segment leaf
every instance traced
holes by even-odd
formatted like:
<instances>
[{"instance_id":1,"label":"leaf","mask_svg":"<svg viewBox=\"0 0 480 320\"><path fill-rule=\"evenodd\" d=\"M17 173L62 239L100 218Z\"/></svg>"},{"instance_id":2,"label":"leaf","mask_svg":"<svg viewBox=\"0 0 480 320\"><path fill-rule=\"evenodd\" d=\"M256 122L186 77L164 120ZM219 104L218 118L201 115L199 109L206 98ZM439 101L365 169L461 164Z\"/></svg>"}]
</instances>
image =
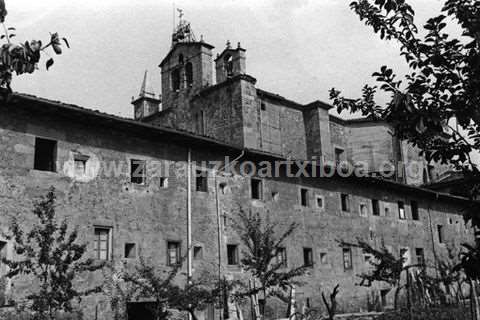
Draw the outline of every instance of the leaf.
<instances>
[{"instance_id":1,"label":"leaf","mask_svg":"<svg viewBox=\"0 0 480 320\"><path fill-rule=\"evenodd\" d=\"M5 35L1 35L0 39L4 39L6 36Z\"/></svg>"},{"instance_id":2,"label":"leaf","mask_svg":"<svg viewBox=\"0 0 480 320\"><path fill-rule=\"evenodd\" d=\"M70 48L69 44L66 38L62 38L62 39L65 43L68 49L69 48Z\"/></svg>"},{"instance_id":3,"label":"leaf","mask_svg":"<svg viewBox=\"0 0 480 320\"><path fill-rule=\"evenodd\" d=\"M9 38L12 38L16 36L15 34L11 34L10 33Z\"/></svg>"},{"instance_id":4,"label":"leaf","mask_svg":"<svg viewBox=\"0 0 480 320\"><path fill-rule=\"evenodd\" d=\"M8 30L15 30L17 29L13 27L9 27Z\"/></svg>"},{"instance_id":5,"label":"leaf","mask_svg":"<svg viewBox=\"0 0 480 320\"><path fill-rule=\"evenodd\" d=\"M47 71L54 63L54 62L53 58L50 58L48 61L47 59L46 66Z\"/></svg>"}]
</instances>

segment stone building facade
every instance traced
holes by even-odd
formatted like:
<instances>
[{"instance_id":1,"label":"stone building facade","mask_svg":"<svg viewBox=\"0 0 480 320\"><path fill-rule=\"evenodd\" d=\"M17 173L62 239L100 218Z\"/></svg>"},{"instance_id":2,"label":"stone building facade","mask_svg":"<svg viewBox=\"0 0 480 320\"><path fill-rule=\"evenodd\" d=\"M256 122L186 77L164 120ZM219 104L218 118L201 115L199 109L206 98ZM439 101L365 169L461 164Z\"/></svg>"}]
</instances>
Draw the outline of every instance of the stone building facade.
<instances>
[{"instance_id":1,"label":"stone building facade","mask_svg":"<svg viewBox=\"0 0 480 320\"><path fill-rule=\"evenodd\" d=\"M385 304L391 303L392 294L386 286L358 287L356 275L368 269L368 260L359 249L339 247L338 240L355 241L358 237L377 245L384 244L395 252L405 251L408 259L413 262L422 259L429 261L446 256L448 248L473 239L473 231L464 224L461 214L468 201L460 197L433 191L410 184L396 172L391 179L334 175L327 177L290 176L284 167L271 176L225 172L226 158L239 160L235 168L284 162L288 159L305 161L314 157L318 169L340 160L367 161L374 166L383 161L397 162L407 155L418 158L406 145L396 141L387 125L363 120L347 121L329 115L330 106L320 101L302 105L255 87L255 78L246 74L245 51L240 45L235 49L228 47L215 59L216 84L213 80L212 46L200 41L176 41L162 63L162 94L159 98L145 85L135 102L135 120L122 118L75 106L23 94L14 94L0 101L0 251L2 255L13 258L12 244L5 236L12 217L23 220L26 230L31 224L33 202L52 186L57 190L59 214L79 229L81 240L88 244L88 256L106 261L113 267L136 264L141 256L158 266L170 263L187 251L187 208L191 200L192 254L194 275L204 269L233 278L246 277L238 262L243 250L234 225L239 208L260 214L284 226L297 221L299 229L285 244L288 267L313 262L312 266L302 279L304 284L297 291L297 299L321 307L319 292L331 290L338 282L340 311L365 310L372 295L380 297ZM86 298L82 303L87 319L112 319L107 292ZM13 282L1 281L5 295L19 302L33 286L27 278ZM81 282L86 285L100 281L102 274L93 274ZM205 312L202 317L211 319L211 313ZM276 317L285 317L279 308ZM190 184L188 178L189 166L192 173Z\"/></svg>"}]
</instances>

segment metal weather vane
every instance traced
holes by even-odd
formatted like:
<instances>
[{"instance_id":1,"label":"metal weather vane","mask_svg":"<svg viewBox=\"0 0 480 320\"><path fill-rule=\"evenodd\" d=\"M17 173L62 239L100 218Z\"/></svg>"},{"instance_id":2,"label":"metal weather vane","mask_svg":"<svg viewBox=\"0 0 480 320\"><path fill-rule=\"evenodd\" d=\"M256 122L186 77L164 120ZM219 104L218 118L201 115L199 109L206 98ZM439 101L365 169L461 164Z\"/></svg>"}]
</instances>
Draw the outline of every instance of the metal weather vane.
<instances>
[{"instance_id":1,"label":"metal weather vane","mask_svg":"<svg viewBox=\"0 0 480 320\"><path fill-rule=\"evenodd\" d=\"M183 19L184 15L183 9L177 8L175 9L178 11L179 17L179 21L177 26L176 26L172 35L172 44L175 44L179 42L195 42L196 40L195 36L189 22Z\"/></svg>"},{"instance_id":2,"label":"metal weather vane","mask_svg":"<svg viewBox=\"0 0 480 320\"><path fill-rule=\"evenodd\" d=\"M51 56L44 50L52 46L53 51L58 55L62 53L61 42L63 40L69 49L69 44L66 38L62 38L56 33L50 33L50 40L47 44L42 46L42 41L38 40L27 41L24 43L15 44L11 43L11 38L15 37L16 33L12 33L17 29L5 26L5 20L7 12L4 0L0 0L0 21L4 30L4 34L0 36L0 39L5 39L7 43L0 45L0 87L4 87L10 92L12 91L10 85L12 80L12 76L14 72L18 75L26 73L32 73L38 68L37 65L40 60L42 51L49 56ZM55 61L50 57L46 62L46 69L52 66Z\"/></svg>"}]
</instances>

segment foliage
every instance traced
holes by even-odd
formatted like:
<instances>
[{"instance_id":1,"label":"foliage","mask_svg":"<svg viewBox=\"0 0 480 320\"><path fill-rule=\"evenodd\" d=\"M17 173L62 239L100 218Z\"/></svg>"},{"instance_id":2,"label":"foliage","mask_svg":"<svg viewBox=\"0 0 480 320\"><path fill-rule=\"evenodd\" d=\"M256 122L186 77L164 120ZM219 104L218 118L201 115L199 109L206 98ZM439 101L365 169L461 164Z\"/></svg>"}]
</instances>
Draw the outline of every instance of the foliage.
<instances>
[{"instance_id":1,"label":"foliage","mask_svg":"<svg viewBox=\"0 0 480 320\"><path fill-rule=\"evenodd\" d=\"M375 282L384 282L393 286L398 286L400 281L402 271L404 271L406 267L404 265L405 261L405 257L396 257L384 246L378 249L374 248L368 243L362 240L358 239L356 243L351 243L343 241L340 241L340 246L352 247L356 247L361 249L363 253L371 256L369 263L372 267L369 272L360 274L357 276L361 279L359 285L369 287Z\"/></svg>"},{"instance_id":2,"label":"foliage","mask_svg":"<svg viewBox=\"0 0 480 320\"><path fill-rule=\"evenodd\" d=\"M73 312L72 302L79 299L83 296L99 291L100 287L97 287L82 291L77 290L74 285L75 281L82 272L92 272L104 266L96 263L91 259L82 259L86 250L86 245L77 243L78 234L76 229L69 233L67 221L57 222L55 210L55 191L52 187L44 198L38 201L32 211L38 221L29 232L25 232L23 227L15 219L10 227L11 235L15 243L14 250L19 258L14 260L4 259L2 260L10 268L6 276L12 279L22 274L33 276L40 284L39 290L26 297L32 302L31 310L35 312L35 319L41 320L54 319L57 312Z\"/></svg>"},{"instance_id":3,"label":"foliage","mask_svg":"<svg viewBox=\"0 0 480 320\"><path fill-rule=\"evenodd\" d=\"M310 266L302 266L290 268L286 268L283 261L277 261L278 254L283 248L284 241L292 235L298 226L296 223L292 223L282 232L277 231L279 225L276 223L265 222L259 215L244 212L241 208L238 215L240 219L235 224L242 243L246 249L242 253L241 266L248 272L258 281L260 285L243 293L246 295L256 294L262 292L264 296L264 302L266 306L267 297L281 295L278 289L285 290L296 283L295 278L304 274Z\"/></svg>"},{"instance_id":4,"label":"foliage","mask_svg":"<svg viewBox=\"0 0 480 320\"><path fill-rule=\"evenodd\" d=\"M175 281L182 267L182 261L174 266L166 268L157 268L146 262L142 257L139 265L135 266L135 272L126 272L121 276L124 281L133 285L133 294L129 296L134 299L143 298L150 298L154 300L152 313L153 312L155 319L163 319L168 318L171 314L170 309L174 309L190 313L193 319L196 320L195 311L205 309L208 304L218 303L222 292L228 285L226 281L218 281L205 273L198 278L187 282L186 286L180 286Z\"/></svg>"},{"instance_id":5,"label":"foliage","mask_svg":"<svg viewBox=\"0 0 480 320\"><path fill-rule=\"evenodd\" d=\"M400 55L404 58L410 69L404 80L407 84L403 85L391 68L383 66L373 76L381 87L365 85L363 95L360 99L348 99L341 96L341 92L335 89L330 90L330 96L338 111L347 110L361 113L366 116L384 119L393 125L399 138L407 140L422 149L428 160L447 162L478 172L477 166L471 161L470 151L480 149L479 120L478 107L480 103L480 2L476 0L446 0L441 14L428 20L424 27L425 34L423 38L414 22L414 9L404 0L360 0L351 2L350 7L366 25L371 26L375 33L379 33L381 39L394 40L400 44ZM447 24L447 17L457 22L463 32L461 39L452 38L445 31ZM392 98L384 109L375 103L375 94L378 88ZM454 117L462 131L450 125Z\"/></svg>"},{"instance_id":6,"label":"foliage","mask_svg":"<svg viewBox=\"0 0 480 320\"><path fill-rule=\"evenodd\" d=\"M33 73L37 68L37 63L40 61L41 53L44 52L48 55L48 54L45 50L51 46L56 55L62 54L61 42L62 40L69 49L69 44L66 38L62 38L56 33L51 33L49 42L46 45L42 46L42 41L38 40L27 41L22 44L15 44L11 43L11 39L17 35L11 32L17 30L12 27L6 28L4 23L7 12L4 0L0 0L0 21L4 27L4 34L0 36L0 39L4 39L6 43L0 46L0 86L6 88L11 91L10 85L12 80L12 75L14 72L18 75L26 73ZM53 58L50 57L46 62L46 69L48 70L52 66L54 62Z\"/></svg>"},{"instance_id":7,"label":"foliage","mask_svg":"<svg viewBox=\"0 0 480 320\"><path fill-rule=\"evenodd\" d=\"M414 308L411 319L409 314L402 311L387 312L379 316L378 320L461 320L470 319L470 309L460 306L441 306L443 307L427 308Z\"/></svg>"},{"instance_id":8,"label":"foliage","mask_svg":"<svg viewBox=\"0 0 480 320\"><path fill-rule=\"evenodd\" d=\"M346 98L336 88L330 89L330 97L339 112L343 110L360 113L373 119L381 119L392 125L398 138L405 140L420 148L428 161L438 161L442 163L449 163L462 170L466 178L479 182L480 172L478 165L471 157L472 152L480 151L480 62L480 0L446 0L440 14L429 19L420 31L414 21L415 10L404 0L355 0L349 6L360 19L384 40L395 41L400 45L400 53L410 69L403 79L399 79L391 67L383 66L372 75L379 86L364 85L361 98L354 99ZM470 255L465 255L463 261L474 264L465 266L469 275L478 279L480 268L475 272L475 257L478 257L480 249L477 243ZM480 226L477 204L473 204L465 210L465 221L471 220L473 226ZM374 100L378 90L391 98L385 107L378 105ZM449 21L458 26L461 31L461 37L453 37L446 32ZM478 184L471 188L472 199L478 195L480 188Z\"/></svg>"}]
</instances>

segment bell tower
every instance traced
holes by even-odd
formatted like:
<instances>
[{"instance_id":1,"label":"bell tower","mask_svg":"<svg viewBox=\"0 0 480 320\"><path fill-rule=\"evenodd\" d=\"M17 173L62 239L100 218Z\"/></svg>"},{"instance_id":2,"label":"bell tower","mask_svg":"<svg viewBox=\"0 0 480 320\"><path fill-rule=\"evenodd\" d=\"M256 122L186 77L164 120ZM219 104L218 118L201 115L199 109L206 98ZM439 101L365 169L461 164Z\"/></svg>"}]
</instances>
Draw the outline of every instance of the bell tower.
<instances>
[{"instance_id":1,"label":"bell tower","mask_svg":"<svg viewBox=\"0 0 480 320\"><path fill-rule=\"evenodd\" d=\"M212 56L212 52L213 46L204 42L203 39L197 40L190 25L190 23L183 19L183 13L180 9L179 22L172 35L172 45L170 50L160 64L162 84L162 109L164 110L175 107L182 104L201 89L213 85L212 65L213 63Z\"/></svg>"},{"instance_id":2,"label":"bell tower","mask_svg":"<svg viewBox=\"0 0 480 320\"><path fill-rule=\"evenodd\" d=\"M132 98L132 103L134 107L134 120L141 120L154 114L159 112L161 100L160 96L156 96L150 84L147 71L146 69L144 76L139 95L137 98Z\"/></svg>"}]
</instances>

